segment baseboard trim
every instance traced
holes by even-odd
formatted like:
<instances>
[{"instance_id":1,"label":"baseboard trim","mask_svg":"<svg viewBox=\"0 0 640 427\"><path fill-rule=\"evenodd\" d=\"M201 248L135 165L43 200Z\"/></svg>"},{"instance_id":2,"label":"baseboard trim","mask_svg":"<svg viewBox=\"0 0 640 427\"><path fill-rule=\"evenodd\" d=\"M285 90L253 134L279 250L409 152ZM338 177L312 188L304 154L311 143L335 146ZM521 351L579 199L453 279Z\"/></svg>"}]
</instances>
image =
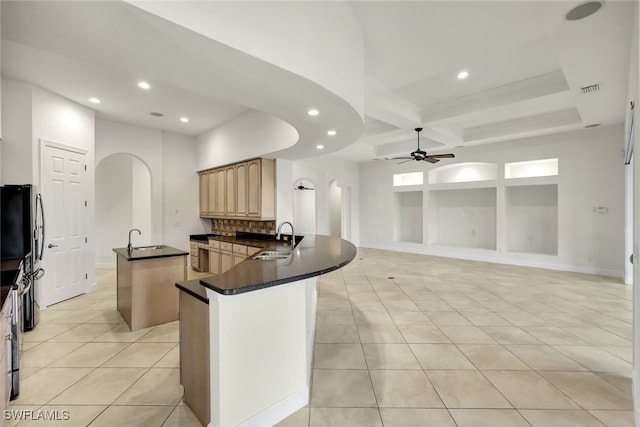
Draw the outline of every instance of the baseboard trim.
<instances>
[{"instance_id":1,"label":"baseboard trim","mask_svg":"<svg viewBox=\"0 0 640 427\"><path fill-rule=\"evenodd\" d=\"M431 248L418 244L414 246L399 246L379 244L375 245L366 245L361 247L399 252L412 253L448 258L461 259L493 263L547 269L613 277L622 279L625 271L619 270L563 264L523 258L533 254L521 254L513 253L511 258L504 258L504 252L470 248L467 252L461 253L456 253L450 252L436 248ZM540 257L545 257L545 255L540 255Z\"/></svg>"},{"instance_id":2,"label":"baseboard trim","mask_svg":"<svg viewBox=\"0 0 640 427\"><path fill-rule=\"evenodd\" d=\"M281 421L305 406L309 403L309 388L305 386L286 398L237 425L240 427L257 427L272 426ZM208 427L219 427L209 423Z\"/></svg>"}]
</instances>

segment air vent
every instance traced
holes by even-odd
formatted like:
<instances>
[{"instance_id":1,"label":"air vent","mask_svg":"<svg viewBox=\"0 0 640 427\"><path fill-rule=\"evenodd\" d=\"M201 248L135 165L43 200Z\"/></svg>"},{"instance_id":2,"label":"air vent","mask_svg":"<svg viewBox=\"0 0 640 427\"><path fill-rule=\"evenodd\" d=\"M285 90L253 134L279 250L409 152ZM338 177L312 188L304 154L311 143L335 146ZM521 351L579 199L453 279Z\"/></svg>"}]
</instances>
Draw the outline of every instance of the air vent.
<instances>
[{"instance_id":1,"label":"air vent","mask_svg":"<svg viewBox=\"0 0 640 427\"><path fill-rule=\"evenodd\" d=\"M598 84L592 84L594 85L584 86L586 87L581 87L581 90L582 94L594 93L600 90L600 85Z\"/></svg>"}]
</instances>

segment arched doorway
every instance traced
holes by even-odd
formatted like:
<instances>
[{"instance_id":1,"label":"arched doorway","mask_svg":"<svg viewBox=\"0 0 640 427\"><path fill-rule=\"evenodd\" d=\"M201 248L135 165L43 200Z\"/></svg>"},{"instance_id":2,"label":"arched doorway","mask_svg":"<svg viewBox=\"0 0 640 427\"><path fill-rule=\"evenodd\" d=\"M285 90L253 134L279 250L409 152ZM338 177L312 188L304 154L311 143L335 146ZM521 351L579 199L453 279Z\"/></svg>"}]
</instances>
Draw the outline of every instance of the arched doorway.
<instances>
[{"instance_id":1,"label":"arched doorway","mask_svg":"<svg viewBox=\"0 0 640 427\"><path fill-rule=\"evenodd\" d=\"M151 243L151 174L147 165L136 156L126 153L116 153L106 157L97 164L95 177L96 193L96 267L101 268L115 267L115 256L111 248L127 246L128 231L133 228L137 228L143 233L139 236L134 233L133 244L137 246Z\"/></svg>"},{"instance_id":2,"label":"arched doorway","mask_svg":"<svg viewBox=\"0 0 640 427\"><path fill-rule=\"evenodd\" d=\"M293 198L293 222L297 233L317 234L317 230L316 185L309 179L305 178L301 178L294 181Z\"/></svg>"}]
</instances>

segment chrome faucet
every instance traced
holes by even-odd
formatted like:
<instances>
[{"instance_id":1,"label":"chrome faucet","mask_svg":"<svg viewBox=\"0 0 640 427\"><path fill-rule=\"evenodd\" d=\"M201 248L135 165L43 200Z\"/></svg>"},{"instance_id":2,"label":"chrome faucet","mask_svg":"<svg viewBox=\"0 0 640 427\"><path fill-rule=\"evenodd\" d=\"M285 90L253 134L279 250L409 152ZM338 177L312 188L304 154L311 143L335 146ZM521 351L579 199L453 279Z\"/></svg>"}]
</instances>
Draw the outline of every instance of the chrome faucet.
<instances>
[{"instance_id":1,"label":"chrome faucet","mask_svg":"<svg viewBox=\"0 0 640 427\"><path fill-rule=\"evenodd\" d=\"M133 231L137 231L139 235L141 235L141 231L138 229L133 229L129 231L129 238L127 248L128 251L131 252L133 248L131 242L131 234Z\"/></svg>"},{"instance_id":2,"label":"chrome faucet","mask_svg":"<svg viewBox=\"0 0 640 427\"><path fill-rule=\"evenodd\" d=\"M281 229L283 225L288 224L290 225L292 234L291 243L292 250L295 246L295 234L294 227L292 223L288 221L284 222L280 223L277 229L277 233L276 237L279 241L280 240L281 234Z\"/></svg>"}]
</instances>

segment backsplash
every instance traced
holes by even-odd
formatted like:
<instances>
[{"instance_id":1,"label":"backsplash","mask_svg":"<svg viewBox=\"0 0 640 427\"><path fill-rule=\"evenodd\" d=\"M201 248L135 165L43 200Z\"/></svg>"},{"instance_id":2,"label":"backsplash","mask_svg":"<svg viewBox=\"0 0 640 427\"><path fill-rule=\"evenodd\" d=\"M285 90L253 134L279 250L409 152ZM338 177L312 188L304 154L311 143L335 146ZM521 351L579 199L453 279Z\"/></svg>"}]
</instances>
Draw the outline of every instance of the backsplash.
<instances>
[{"instance_id":1,"label":"backsplash","mask_svg":"<svg viewBox=\"0 0 640 427\"><path fill-rule=\"evenodd\" d=\"M248 220L226 219L212 219L212 227L211 232L217 234L228 236L235 236L236 232L246 232L275 235L276 228L276 224L274 220L268 221Z\"/></svg>"}]
</instances>

